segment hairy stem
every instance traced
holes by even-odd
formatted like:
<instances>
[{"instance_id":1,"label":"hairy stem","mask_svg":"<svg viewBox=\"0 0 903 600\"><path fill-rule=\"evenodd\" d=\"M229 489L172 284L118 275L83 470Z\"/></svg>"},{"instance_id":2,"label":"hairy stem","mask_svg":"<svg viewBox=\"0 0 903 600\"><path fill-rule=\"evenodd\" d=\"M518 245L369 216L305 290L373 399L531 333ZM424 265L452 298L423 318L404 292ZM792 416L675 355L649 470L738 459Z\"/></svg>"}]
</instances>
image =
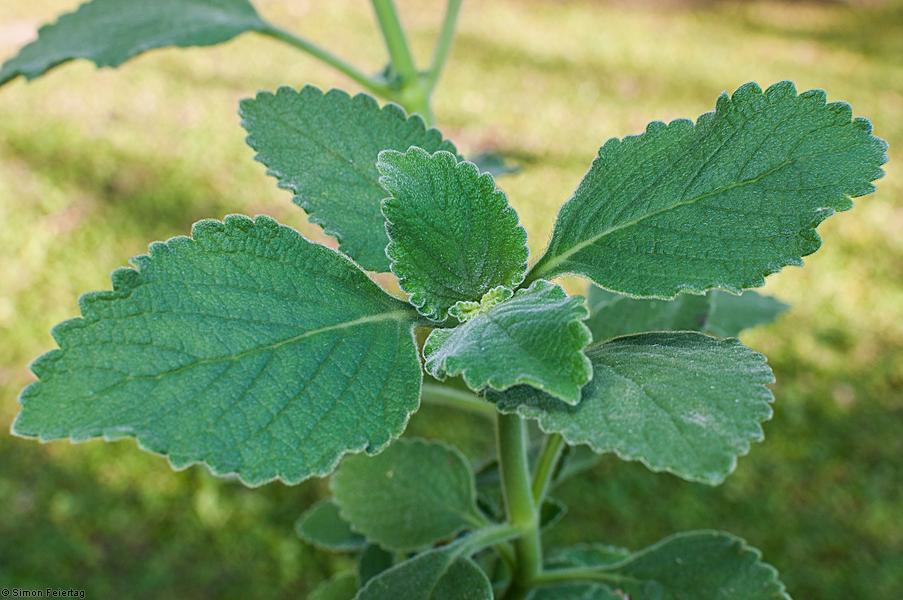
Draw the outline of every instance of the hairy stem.
<instances>
[{"instance_id":1,"label":"hairy stem","mask_svg":"<svg viewBox=\"0 0 903 600\"><path fill-rule=\"evenodd\" d=\"M539 521L537 508L533 499L526 453L527 444L525 423L522 418L516 415L499 414L497 418L497 431L498 453L503 495L509 522L520 530L520 536L513 541L517 563L513 573L512 583L504 596L504 600L521 600L527 596L532 588L534 578L540 571L542 560L542 553L539 530Z\"/></svg>"},{"instance_id":2,"label":"hairy stem","mask_svg":"<svg viewBox=\"0 0 903 600\"><path fill-rule=\"evenodd\" d=\"M548 436L545 441L537 465L532 487L533 499L537 506L540 506L547 493L555 472L556 467L560 459L565 446L563 437L560 434L554 433Z\"/></svg>"},{"instance_id":3,"label":"hairy stem","mask_svg":"<svg viewBox=\"0 0 903 600\"><path fill-rule=\"evenodd\" d=\"M446 386L432 383L423 383L421 389L421 398L429 403L457 408L465 411L484 416L491 419L496 419L497 411L494 406L471 393Z\"/></svg>"},{"instance_id":4,"label":"hairy stem","mask_svg":"<svg viewBox=\"0 0 903 600\"><path fill-rule=\"evenodd\" d=\"M395 99L397 93L389 87L374 80L361 72L356 68L335 55L311 42L273 25L269 25L266 29L260 30L261 34L277 39L305 52L344 74L371 92L391 100Z\"/></svg>"}]
</instances>

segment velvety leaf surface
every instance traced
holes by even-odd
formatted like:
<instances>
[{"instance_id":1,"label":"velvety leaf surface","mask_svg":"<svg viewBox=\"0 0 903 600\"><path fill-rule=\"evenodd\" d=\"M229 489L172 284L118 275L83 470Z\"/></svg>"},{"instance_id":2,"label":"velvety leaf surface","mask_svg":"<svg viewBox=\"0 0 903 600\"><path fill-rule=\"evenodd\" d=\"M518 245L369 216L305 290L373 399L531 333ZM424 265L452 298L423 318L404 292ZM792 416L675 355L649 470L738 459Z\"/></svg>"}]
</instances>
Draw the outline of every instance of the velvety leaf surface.
<instances>
[{"instance_id":1,"label":"velvety leaf surface","mask_svg":"<svg viewBox=\"0 0 903 600\"><path fill-rule=\"evenodd\" d=\"M247 0L160 0L146 1L124 0L92 0L81 5L75 12L62 15L57 22L40 28L38 39L23 47L15 57L5 62L0 70L0 86L22 74L30 80L61 64L77 58L90 59L100 67L108 66L115 67L138 54L157 48L169 46L204 46L217 44L228 40L245 31L261 30L268 27Z\"/></svg>"},{"instance_id":2,"label":"velvety leaf surface","mask_svg":"<svg viewBox=\"0 0 903 600\"><path fill-rule=\"evenodd\" d=\"M387 570L370 580L357 596L355 600L493 600L492 586L489 580L483 572L471 559L461 556L461 543L456 543L419 554Z\"/></svg>"},{"instance_id":3,"label":"velvety leaf surface","mask_svg":"<svg viewBox=\"0 0 903 600\"><path fill-rule=\"evenodd\" d=\"M353 600L358 590L357 575L352 571L348 572L339 573L322 583L310 593L307 600Z\"/></svg>"},{"instance_id":4,"label":"velvety leaf surface","mask_svg":"<svg viewBox=\"0 0 903 600\"><path fill-rule=\"evenodd\" d=\"M764 277L788 265L802 265L801 258L816 251L822 243L814 228L831 214L852 208L851 198L874 192L873 180L881 177L887 143L871 135L870 121L852 117L851 106L840 101L827 104L824 90L811 90L798 95L791 81L782 81L763 91L753 82L742 86L731 96L722 93L713 112L702 115L695 124L687 119L651 123L644 134L608 140L570 200L560 210L548 249L528 275L529 280L571 273L587 276L604 288L636 296L672 297L681 290L701 293L715 286L733 291L764 285Z\"/></svg>"},{"instance_id":5,"label":"velvety leaf surface","mask_svg":"<svg viewBox=\"0 0 903 600\"><path fill-rule=\"evenodd\" d=\"M770 323L791 307L773 297L761 295L754 291L748 289L739 296L722 291L709 291L712 302L712 308L703 331L722 337L737 337L741 331L749 328Z\"/></svg>"},{"instance_id":6,"label":"velvety leaf surface","mask_svg":"<svg viewBox=\"0 0 903 600\"><path fill-rule=\"evenodd\" d=\"M594 342L604 341L618 336L657 331L701 331L706 325L711 308L711 299L706 295L680 294L672 300L654 299L636 299L602 289L591 284L588 291L588 302L590 310L590 318L585 322L592 333Z\"/></svg>"},{"instance_id":7,"label":"velvety leaf surface","mask_svg":"<svg viewBox=\"0 0 903 600\"><path fill-rule=\"evenodd\" d=\"M255 99L244 99L239 106L242 124L249 134L246 141L258 153L255 158L268 167L267 173L279 179L279 187L290 190L294 195L293 201L310 215L309 220L323 227L324 232L340 241L339 249L367 270L383 272L389 271L390 262L385 253L388 240L380 202L388 195L380 185L376 164L379 151L389 149L403 151L415 145L429 152L444 150L454 153L456 148L435 129L427 129L419 116L407 117L400 107L391 103L381 108L373 97L363 93L352 97L340 90L332 90L327 93L308 85L298 92L288 87L280 87L275 94L261 91Z\"/></svg>"},{"instance_id":8,"label":"velvety leaf surface","mask_svg":"<svg viewBox=\"0 0 903 600\"><path fill-rule=\"evenodd\" d=\"M533 283L529 288L519 290L512 298L481 313L454 329L433 329L423 349L427 372L439 379L462 374L468 386L477 392L487 387L497 390L503 390L518 384L530 385L570 404L576 404L580 398L580 388L592 377L592 367L581 351L591 340L590 332L581 321L589 314L581 296L568 296L560 286L541 280Z\"/></svg>"},{"instance_id":9,"label":"velvety leaf surface","mask_svg":"<svg viewBox=\"0 0 903 600\"><path fill-rule=\"evenodd\" d=\"M301 515L295 524L296 533L307 542L325 550L336 552L352 552L362 550L368 545L363 536L352 531L348 523L340 518L338 505L328 499L315 504Z\"/></svg>"},{"instance_id":10,"label":"velvety leaf surface","mask_svg":"<svg viewBox=\"0 0 903 600\"><path fill-rule=\"evenodd\" d=\"M166 455L176 469L204 460L215 473L235 473L254 486L276 478L291 482L331 472L344 451L376 452L403 431L410 413L418 408L421 373L412 331L413 308L385 293L352 263L329 248L305 240L298 232L267 217L249 218L232 214L222 222L207 220L195 224L191 238L178 237L151 245L148 254L131 259L134 269L120 269L113 272L113 291L87 293L78 300L83 317L59 323L52 332L60 348L47 353L31 365L39 380L26 388L19 397L23 407L13 426L14 433L47 441L68 437L73 441L135 437L143 449Z\"/></svg>"},{"instance_id":11,"label":"velvety leaf surface","mask_svg":"<svg viewBox=\"0 0 903 600\"><path fill-rule=\"evenodd\" d=\"M362 533L370 540L389 550L410 551L423 548L449 537L469 526L480 526L482 522L475 505L475 485L470 465L459 451L443 443L401 438L376 457L348 456L332 478L331 488L342 517L350 523L353 529Z\"/></svg>"},{"instance_id":12,"label":"velvety leaf surface","mask_svg":"<svg viewBox=\"0 0 903 600\"><path fill-rule=\"evenodd\" d=\"M672 301L653 298L633 298L605 290L591 284L587 293L591 317L585 322L592 332L594 341L603 341L617 336L656 331L700 331L723 337L735 337L745 329L772 322L790 306L776 299L747 289L740 296L720 290L711 290L704 296L692 294L678 294Z\"/></svg>"},{"instance_id":13,"label":"velvety leaf surface","mask_svg":"<svg viewBox=\"0 0 903 600\"><path fill-rule=\"evenodd\" d=\"M414 146L405 153L388 150L380 153L377 167L382 175L378 181L392 195L382 202L382 211L387 221L386 230L391 241L387 249L392 271L399 279L399 287L410 295L409 301L423 314L438 321L445 320L448 310L459 301L480 301L491 289L502 286L512 289L521 282L526 271L528 254L526 230L518 224L518 216L501 190L496 189L492 176L486 173L481 174L473 163L457 160L454 154L442 151L431 154Z\"/></svg>"},{"instance_id":14,"label":"velvety leaf surface","mask_svg":"<svg viewBox=\"0 0 903 600\"><path fill-rule=\"evenodd\" d=\"M761 555L758 550L747 545L744 540L723 532L699 531L673 535L650 547L634 554L626 562L605 571L621 576L616 585L624 590L632 600L790 600L781 582L777 579L778 573L772 566L761 562Z\"/></svg>"},{"instance_id":15,"label":"velvety leaf surface","mask_svg":"<svg viewBox=\"0 0 903 600\"><path fill-rule=\"evenodd\" d=\"M561 433L570 444L587 444L597 452L614 452L623 459L640 461L654 471L668 471L685 479L714 485L721 482L736 466L736 457L747 454L750 443L764 438L760 423L770 418L773 396L765 385L775 380L762 355L744 346L734 339L718 339L694 332L661 332L616 338L584 350L594 366L593 379L583 389L580 405L570 406L525 385L503 392L492 392L488 396L502 412L515 412L537 420L544 431Z\"/></svg>"}]
</instances>

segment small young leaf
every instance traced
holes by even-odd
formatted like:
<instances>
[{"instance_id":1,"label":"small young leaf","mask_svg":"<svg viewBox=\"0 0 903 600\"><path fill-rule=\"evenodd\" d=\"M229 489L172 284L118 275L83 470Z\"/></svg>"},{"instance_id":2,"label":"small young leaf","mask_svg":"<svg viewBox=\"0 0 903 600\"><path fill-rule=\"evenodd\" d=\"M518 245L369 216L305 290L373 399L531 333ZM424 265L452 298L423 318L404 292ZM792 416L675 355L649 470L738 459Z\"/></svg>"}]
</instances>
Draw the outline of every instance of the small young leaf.
<instances>
[{"instance_id":1,"label":"small young leaf","mask_svg":"<svg viewBox=\"0 0 903 600\"><path fill-rule=\"evenodd\" d=\"M597 543L591 544L581 544L559 549L550 553L546 561L547 567L556 568L616 564L626 559L632 554L630 550L622 547Z\"/></svg>"},{"instance_id":2,"label":"small young leaf","mask_svg":"<svg viewBox=\"0 0 903 600\"><path fill-rule=\"evenodd\" d=\"M741 539L723 532L709 531L679 533L669 537L648 548L637 552L620 564L602 569L605 573L611 573L616 586L624 590L632 600L720 600L727 598L738 600L790 600L783 585L777 578L778 573L771 565L761 562L761 553Z\"/></svg>"},{"instance_id":3,"label":"small young leaf","mask_svg":"<svg viewBox=\"0 0 903 600\"><path fill-rule=\"evenodd\" d=\"M381 109L373 97L362 93L352 97L340 90L332 90L327 93L308 85L298 92L288 87L280 87L275 94L261 91L255 99L244 99L240 105L241 125L248 131L247 142L258 153L255 158L268 167L267 173L279 179L279 186L294 193L293 202L309 214L309 220L323 227L325 233L340 241L339 249L368 271L388 272L390 263L384 251L389 241L380 204L387 194L379 184L376 163L379 152L386 149L404 151L415 145L429 152L444 150L454 153L456 148L435 129L427 129L419 116L407 117L400 107L389 103Z\"/></svg>"},{"instance_id":4,"label":"small young leaf","mask_svg":"<svg viewBox=\"0 0 903 600\"><path fill-rule=\"evenodd\" d=\"M325 550L336 552L352 552L362 550L367 546L366 538L350 530L350 525L339 516L339 508L335 503L327 499L315 504L301 515L295 524L296 533L307 542Z\"/></svg>"},{"instance_id":5,"label":"small young leaf","mask_svg":"<svg viewBox=\"0 0 903 600\"><path fill-rule=\"evenodd\" d=\"M802 265L801 257L814 253L822 244L815 227L830 215L852 208L851 198L874 192L872 181L883 176L887 143L871 135L872 125L864 118L853 119L850 106L842 102L827 103L824 90L811 90L798 95L791 81L782 81L763 92L755 83L744 84L731 96L721 94L715 112L703 114L695 124L688 120L651 123L644 134L608 140L570 200L561 208L548 249L528 274L528 281L568 273L583 274L605 288L636 296L672 297L681 290L699 293L718 287L733 291L764 285L764 277L788 265Z\"/></svg>"},{"instance_id":6,"label":"small young leaf","mask_svg":"<svg viewBox=\"0 0 903 600\"><path fill-rule=\"evenodd\" d=\"M566 480L591 468L600 462L601 456L585 445L566 446L557 470L554 475L553 484L556 486Z\"/></svg>"},{"instance_id":7,"label":"small young leaf","mask_svg":"<svg viewBox=\"0 0 903 600\"><path fill-rule=\"evenodd\" d=\"M475 486L471 469L463 455L456 449L443 443L414 439L398 439L377 457L348 456L332 478L331 488L343 518L351 523L352 528L389 550L406 551L421 549L453 535L467 527L480 526L483 521L475 507Z\"/></svg>"},{"instance_id":8,"label":"small young leaf","mask_svg":"<svg viewBox=\"0 0 903 600\"><path fill-rule=\"evenodd\" d=\"M708 292L712 300L712 308L703 331L722 337L735 337L745 329L772 322L782 313L789 309L788 305L775 298L761 295L751 290L744 291L740 296L717 290Z\"/></svg>"},{"instance_id":9,"label":"small young leaf","mask_svg":"<svg viewBox=\"0 0 903 600\"><path fill-rule=\"evenodd\" d=\"M99 67L114 67L141 53L157 48L172 46L188 47L213 45L224 42L246 31L259 31L268 27L247 0L160 0L146 1L124 0L92 0L81 5L75 12L62 15L56 23L41 27L38 32L38 39L22 48L17 56L5 62L0 70L0 86L21 75L31 80L64 63L77 58L91 59Z\"/></svg>"},{"instance_id":10,"label":"small young leaf","mask_svg":"<svg viewBox=\"0 0 903 600\"><path fill-rule=\"evenodd\" d=\"M387 570L370 580L357 596L355 600L493 600L492 586L485 574L471 559L461 556L462 543L458 542L453 544L421 553Z\"/></svg>"},{"instance_id":11,"label":"small young leaf","mask_svg":"<svg viewBox=\"0 0 903 600\"><path fill-rule=\"evenodd\" d=\"M526 230L518 224L518 217L504 193L496 188L492 175L480 173L472 162L458 161L452 153L442 151L431 154L420 148L412 147L405 153L389 150L380 152L377 167L382 175L378 181L392 196L383 201L382 210L387 221L386 230L390 239L386 252L392 262L391 270L399 279L399 286L410 295L409 301L423 314L437 321L445 320L448 310L459 301L478 301L492 289L502 286L512 289L521 282L526 271L528 254Z\"/></svg>"},{"instance_id":12,"label":"small young leaf","mask_svg":"<svg viewBox=\"0 0 903 600\"><path fill-rule=\"evenodd\" d=\"M526 289L521 289L510 299L481 313L454 329L433 329L423 349L427 372L439 379L462 374L468 386L477 392L489 386L498 391L520 384L528 384L570 404L576 404L580 398L580 388L592 377L592 365L581 351L591 340L591 333L581 321L589 315L582 296L570 296L558 285L539 280Z\"/></svg>"},{"instance_id":13,"label":"small young leaf","mask_svg":"<svg viewBox=\"0 0 903 600\"><path fill-rule=\"evenodd\" d=\"M562 501L547 496L543 501L540 510L540 529L543 533L555 526L567 513L567 507Z\"/></svg>"},{"instance_id":14,"label":"small young leaf","mask_svg":"<svg viewBox=\"0 0 903 600\"><path fill-rule=\"evenodd\" d=\"M192 238L180 237L151 245L148 254L130 260L136 268L113 271L113 291L87 293L78 300L84 317L62 322L51 332L60 346L31 364L38 380L21 393L22 410L13 425L14 434L48 441L67 437L76 442L103 436L106 440L133 436L144 449L166 455L176 469L204 460L215 473L237 473L247 484L258 485L275 478L291 483L331 472L344 452L364 450L374 454L403 431L410 413L418 408L421 373L412 329L415 310L384 292L349 260L269 218L231 215L222 223L208 219L193 226Z\"/></svg>"},{"instance_id":15,"label":"small young leaf","mask_svg":"<svg viewBox=\"0 0 903 600\"><path fill-rule=\"evenodd\" d=\"M383 549L377 544L369 544L361 554L358 563L358 570L360 583L359 587L362 587L373 578L393 566L394 562L393 554Z\"/></svg>"},{"instance_id":16,"label":"small young leaf","mask_svg":"<svg viewBox=\"0 0 903 600\"><path fill-rule=\"evenodd\" d=\"M358 591L357 574L353 571L346 571L335 575L331 578L323 582L308 595L308 600L353 600Z\"/></svg>"},{"instance_id":17,"label":"small young leaf","mask_svg":"<svg viewBox=\"0 0 903 600\"><path fill-rule=\"evenodd\" d=\"M736 339L719 339L693 332L660 332L618 338L586 349L594 368L593 380L583 388L579 406L568 406L528 386L521 386L505 392L492 392L488 396L502 412L515 412L537 420L544 431L561 433L570 444L587 444L597 452L614 452L624 460L638 460L654 471L667 471L685 479L716 485L735 469L737 457L747 454L751 442L764 439L760 423L770 418L772 395L766 385L775 381L763 355L741 345Z\"/></svg>"},{"instance_id":18,"label":"small young leaf","mask_svg":"<svg viewBox=\"0 0 903 600\"><path fill-rule=\"evenodd\" d=\"M711 299L706 295L681 294L672 300L652 299L636 299L602 289L591 284L588 291L588 302L591 315L586 323L592 333L594 342L604 341L618 336L655 331L700 331L705 327L711 308Z\"/></svg>"}]
</instances>

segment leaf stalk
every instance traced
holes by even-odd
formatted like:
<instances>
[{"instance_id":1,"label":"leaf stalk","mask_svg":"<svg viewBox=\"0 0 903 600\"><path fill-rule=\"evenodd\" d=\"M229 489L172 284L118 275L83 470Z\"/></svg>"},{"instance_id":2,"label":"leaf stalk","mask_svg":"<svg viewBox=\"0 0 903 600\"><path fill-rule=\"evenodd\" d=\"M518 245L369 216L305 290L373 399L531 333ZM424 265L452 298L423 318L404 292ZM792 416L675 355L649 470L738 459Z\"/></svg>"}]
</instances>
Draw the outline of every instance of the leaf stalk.
<instances>
[{"instance_id":1,"label":"leaf stalk","mask_svg":"<svg viewBox=\"0 0 903 600\"><path fill-rule=\"evenodd\" d=\"M269 23L266 28L258 32L288 44L314 57L347 76L371 92L392 100L396 93L393 89L369 77L347 62L321 47L305 39Z\"/></svg>"},{"instance_id":2,"label":"leaf stalk","mask_svg":"<svg viewBox=\"0 0 903 600\"><path fill-rule=\"evenodd\" d=\"M525 423L521 417L517 415L499 414L496 421L499 464L502 483L502 490L509 522L520 530L520 536L514 540L516 564L512 577L512 582L504 596L504 600L521 600L529 594L534 579L540 571L542 560L542 553L539 530L539 516L536 503L534 502L527 458L527 437Z\"/></svg>"}]
</instances>

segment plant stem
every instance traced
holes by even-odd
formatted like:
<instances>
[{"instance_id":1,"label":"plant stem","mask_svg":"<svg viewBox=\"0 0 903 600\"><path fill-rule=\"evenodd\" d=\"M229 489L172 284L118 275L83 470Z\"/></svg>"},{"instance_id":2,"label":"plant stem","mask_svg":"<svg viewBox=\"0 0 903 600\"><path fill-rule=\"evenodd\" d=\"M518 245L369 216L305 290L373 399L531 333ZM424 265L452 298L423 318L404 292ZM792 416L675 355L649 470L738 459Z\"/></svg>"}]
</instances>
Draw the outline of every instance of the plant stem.
<instances>
[{"instance_id":1,"label":"plant stem","mask_svg":"<svg viewBox=\"0 0 903 600\"><path fill-rule=\"evenodd\" d=\"M421 389L421 399L434 404L452 407L494 419L498 413L493 405L468 392L441 385L430 383L423 383Z\"/></svg>"},{"instance_id":2,"label":"plant stem","mask_svg":"<svg viewBox=\"0 0 903 600\"><path fill-rule=\"evenodd\" d=\"M397 92L389 87L374 80L361 72L353 66L326 50L302 38L282 29L269 24L266 29L262 29L258 32L289 44L307 53L344 74L373 93L388 99L393 99L397 96Z\"/></svg>"},{"instance_id":3,"label":"plant stem","mask_svg":"<svg viewBox=\"0 0 903 600\"><path fill-rule=\"evenodd\" d=\"M527 596L532 588L533 580L540 570L542 559L538 512L532 494L526 451L527 447L526 433L524 421L517 415L499 414L497 418L497 433L498 453L503 493L509 522L520 530L520 536L514 540L514 546L517 564L512 576L512 583L504 596L504 600L521 600Z\"/></svg>"},{"instance_id":4,"label":"plant stem","mask_svg":"<svg viewBox=\"0 0 903 600\"><path fill-rule=\"evenodd\" d=\"M540 506L547 493L565 445L563 437L560 434L554 433L548 436L545 441L537 465L533 481L532 490L533 498L536 505Z\"/></svg>"},{"instance_id":5,"label":"plant stem","mask_svg":"<svg viewBox=\"0 0 903 600\"><path fill-rule=\"evenodd\" d=\"M393 0L371 0L389 53L392 65L399 78L392 95L386 97L401 105L408 114L420 114L427 126L432 126L435 121L429 102L431 90L426 81L417 70L407 41L396 11Z\"/></svg>"},{"instance_id":6,"label":"plant stem","mask_svg":"<svg viewBox=\"0 0 903 600\"><path fill-rule=\"evenodd\" d=\"M396 71L405 83L409 82L416 82L418 75L409 47L397 15L393 0L371 0L393 65Z\"/></svg>"},{"instance_id":7,"label":"plant stem","mask_svg":"<svg viewBox=\"0 0 903 600\"><path fill-rule=\"evenodd\" d=\"M426 88L431 94L436 85L450 52L455 33L456 24L457 20L463 0L448 0L447 6L439 36L437 40L432 63L429 72L426 83Z\"/></svg>"}]
</instances>

